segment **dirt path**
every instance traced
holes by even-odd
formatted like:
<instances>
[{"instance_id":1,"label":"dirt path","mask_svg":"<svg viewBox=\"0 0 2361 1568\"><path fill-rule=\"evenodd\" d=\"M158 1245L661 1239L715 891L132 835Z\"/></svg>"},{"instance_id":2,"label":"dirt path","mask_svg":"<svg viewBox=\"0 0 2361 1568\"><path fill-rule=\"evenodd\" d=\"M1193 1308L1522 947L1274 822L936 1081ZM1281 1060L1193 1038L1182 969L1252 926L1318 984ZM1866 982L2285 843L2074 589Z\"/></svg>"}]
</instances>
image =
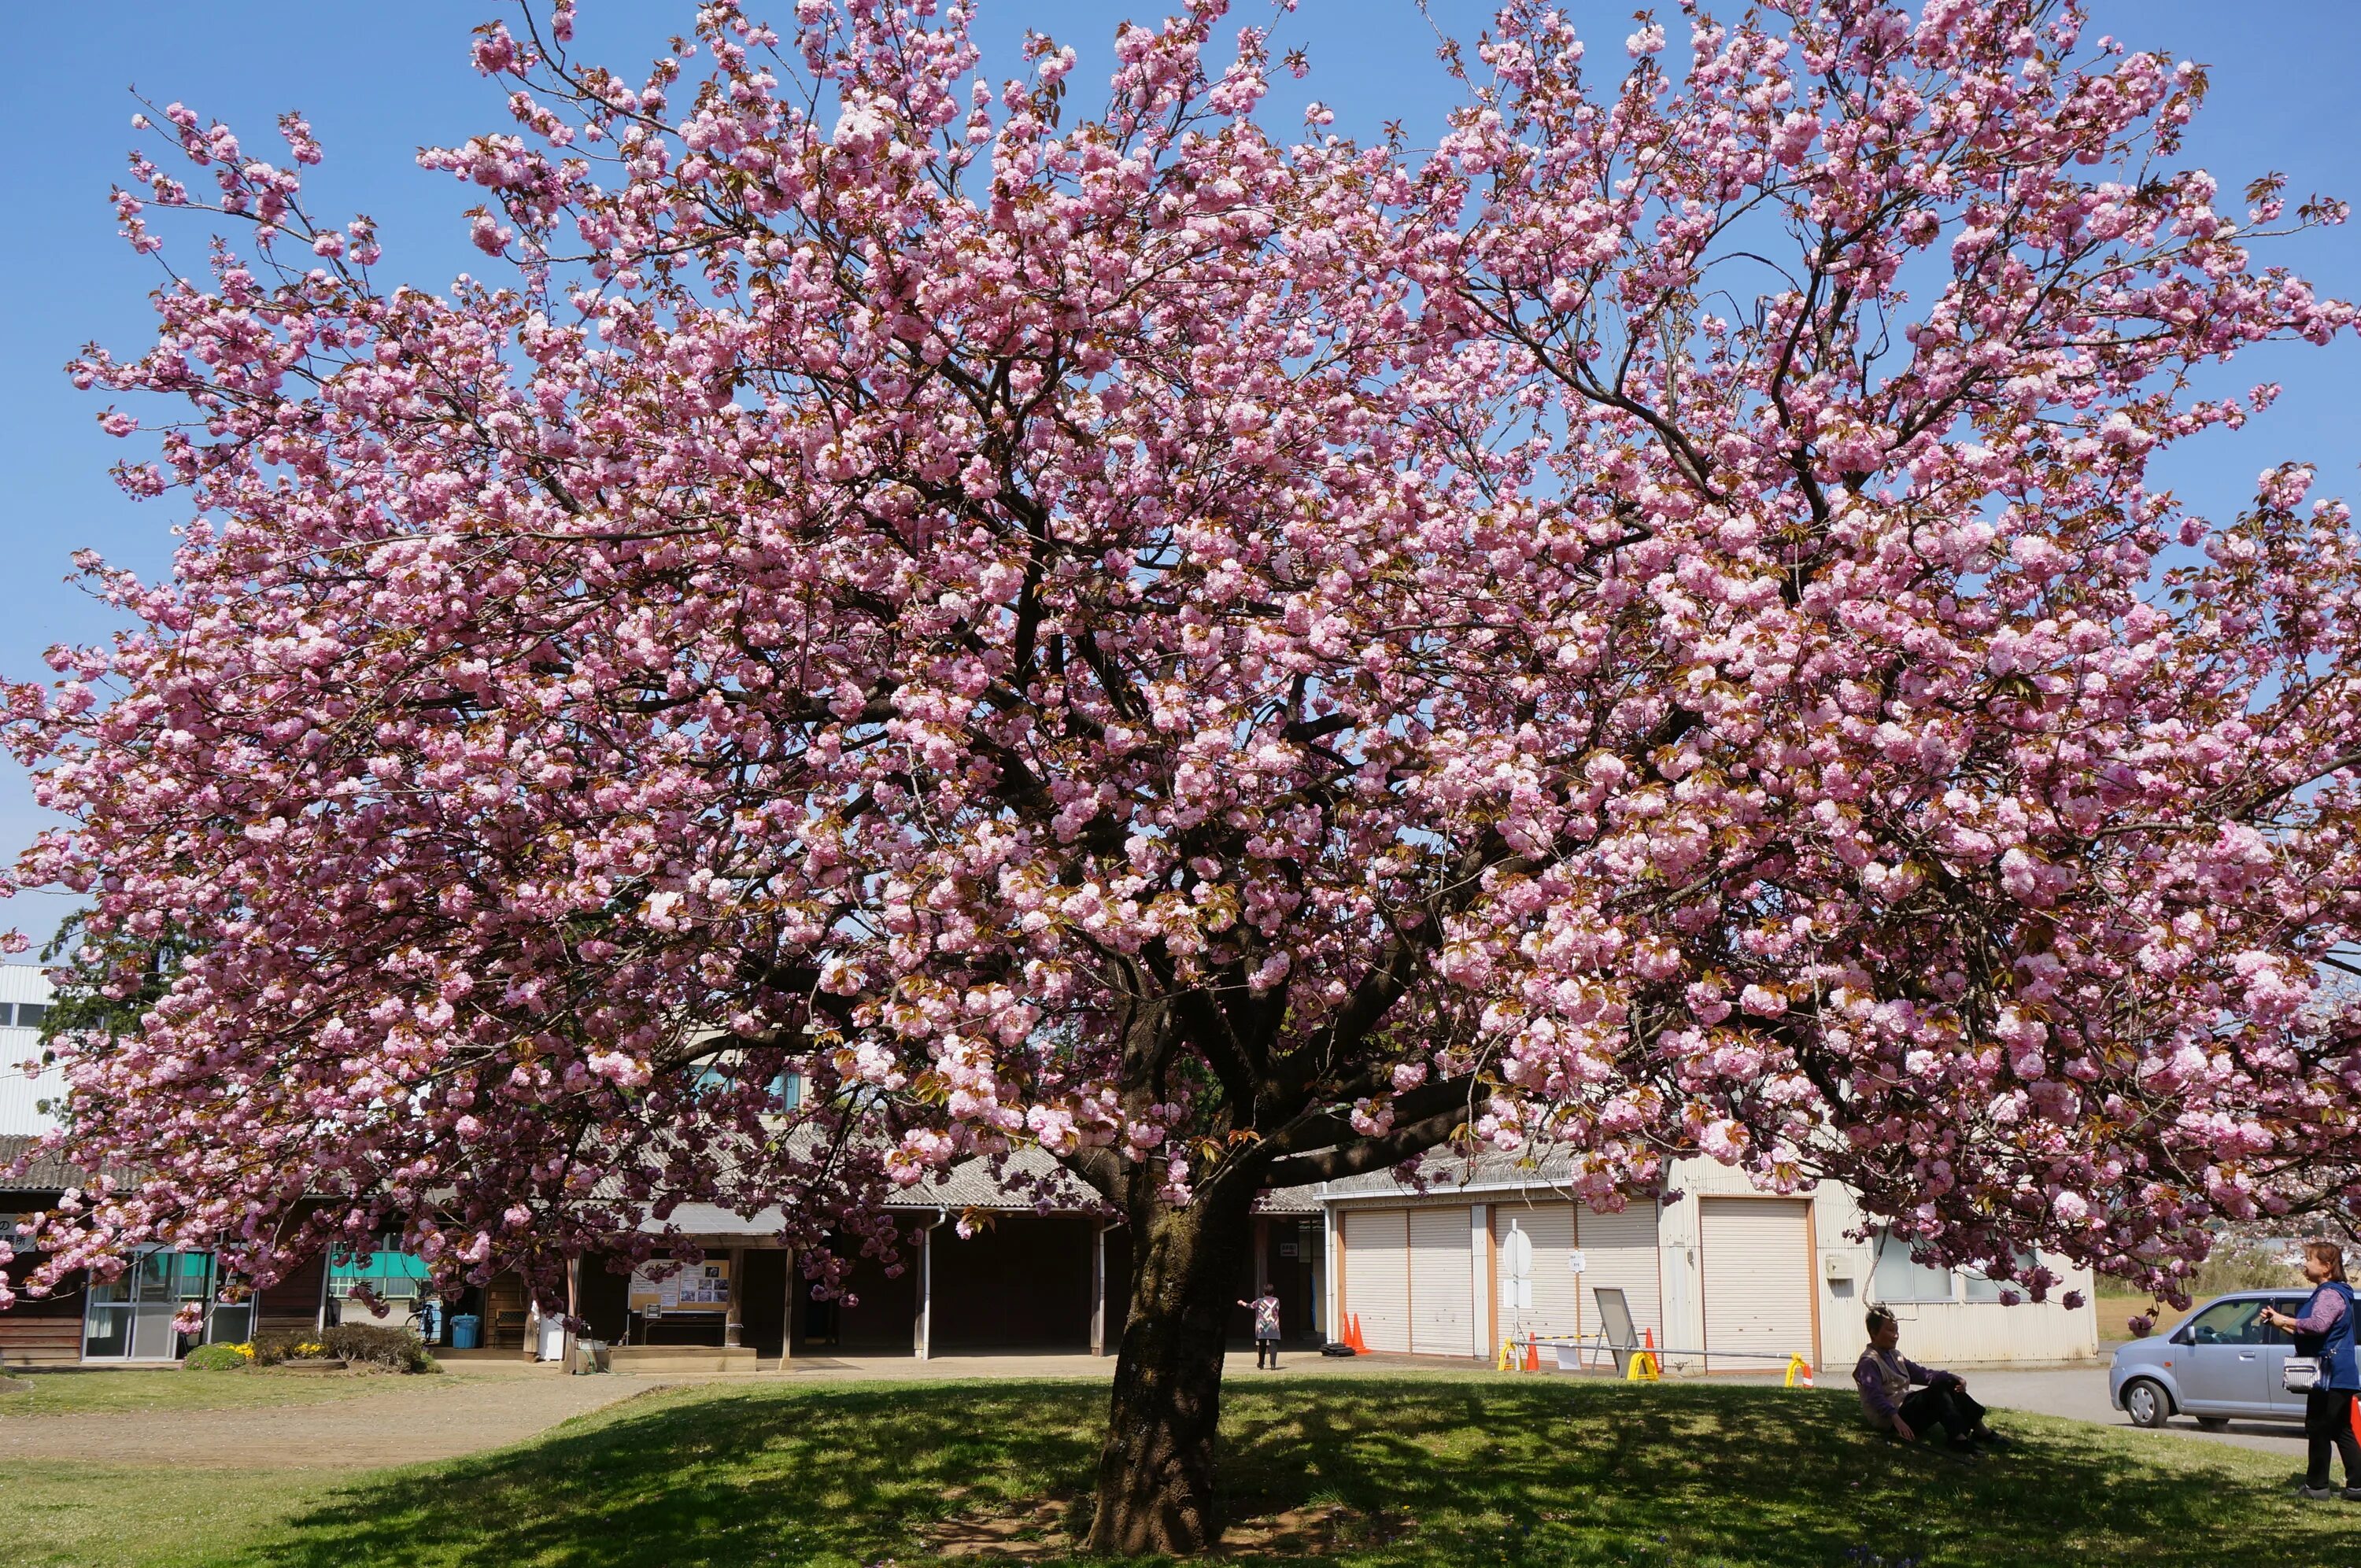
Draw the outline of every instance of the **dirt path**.
<instances>
[{"instance_id":1,"label":"dirt path","mask_svg":"<svg viewBox=\"0 0 2361 1568\"><path fill-rule=\"evenodd\" d=\"M396 1389L377 1388L348 1400L222 1409L73 1413L0 1419L0 1475L15 1461L60 1460L202 1468L329 1470L366 1469L461 1455L521 1441L569 1418L666 1386L655 1379L448 1372Z\"/></svg>"}]
</instances>

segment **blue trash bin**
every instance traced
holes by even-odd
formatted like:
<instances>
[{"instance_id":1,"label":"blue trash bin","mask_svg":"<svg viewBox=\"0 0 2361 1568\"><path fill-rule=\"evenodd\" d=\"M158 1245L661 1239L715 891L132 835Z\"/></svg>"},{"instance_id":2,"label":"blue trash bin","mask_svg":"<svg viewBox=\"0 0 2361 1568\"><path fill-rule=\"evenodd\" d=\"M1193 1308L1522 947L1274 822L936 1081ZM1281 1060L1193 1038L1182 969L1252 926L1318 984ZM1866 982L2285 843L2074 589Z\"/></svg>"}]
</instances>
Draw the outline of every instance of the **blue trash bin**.
<instances>
[{"instance_id":1,"label":"blue trash bin","mask_svg":"<svg viewBox=\"0 0 2361 1568\"><path fill-rule=\"evenodd\" d=\"M475 1314L457 1314L450 1320L452 1347L460 1350L471 1350L478 1347L480 1338L481 1318Z\"/></svg>"}]
</instances>

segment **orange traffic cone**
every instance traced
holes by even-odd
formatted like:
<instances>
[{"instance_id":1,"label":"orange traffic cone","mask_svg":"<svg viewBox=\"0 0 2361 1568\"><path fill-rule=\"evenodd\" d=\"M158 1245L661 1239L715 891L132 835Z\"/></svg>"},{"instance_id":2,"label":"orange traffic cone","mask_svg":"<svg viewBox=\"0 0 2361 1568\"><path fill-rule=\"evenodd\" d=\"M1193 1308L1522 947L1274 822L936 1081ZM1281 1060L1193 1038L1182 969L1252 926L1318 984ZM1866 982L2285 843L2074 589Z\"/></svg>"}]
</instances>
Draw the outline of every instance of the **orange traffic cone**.
<instances>
[{"instance_id":1,"label":"orange traffic cone","mask_svg":"<svg viewBox=\"0 0 2361 1568\"><path fill-rule=\"evenodd\" d=\"M1526 1372L1538 1372L1542 1368L1536 1343L1529 1339L1527 1343L1523 1368Z\"/></svg>"},{"instance_id":2,"label":"orange traffic cone","mask_svg":"<svg viewBox=\"0 0 2361 1568\"><path fill-rule=\"evenodd\" d=\"M1358 1354L1367 1354L1357 1314L1354 1313L1347 1316L1345 1342Z\"/></svg>"}]
</instances>

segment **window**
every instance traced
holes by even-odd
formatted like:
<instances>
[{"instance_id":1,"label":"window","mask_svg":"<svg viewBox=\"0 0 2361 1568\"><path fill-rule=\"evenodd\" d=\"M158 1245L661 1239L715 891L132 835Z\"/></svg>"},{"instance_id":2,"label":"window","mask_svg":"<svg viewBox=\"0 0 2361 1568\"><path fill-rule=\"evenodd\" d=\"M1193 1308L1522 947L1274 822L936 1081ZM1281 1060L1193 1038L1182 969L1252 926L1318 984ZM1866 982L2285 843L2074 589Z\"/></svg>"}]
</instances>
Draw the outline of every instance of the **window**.
<instances>
[{"instance_id":1,"label":"window","mask_svg":"<svg viewBox=\"0 0 2361 1568\"><path fill-rule=\"evenodd\" d=\"M427 1271L422 1258L400 1250L400 1237L391 1234L379 1238L378 1250L330 1261L328 1296L337 1302L348 1302L365 1287L380 1304L378 1317L398 1322L407 1319L409 1305L423 1295ZM357 1304L349 1316L340 1313L339 1321L362 1321L361 1310Z\"/></svg>"},{"instance_id":2,"label":"window","mask_svg":"<svg viewBox=\"0 0 2361 1568\"><path fill-rule=\"evenodd\" d=\"M2271 1303L2252 1299L2220 1301L2192 1318L2186 1326L2187 1343L2199 1345L2214 1344L2258 1344L2271 1343L2269 1328L2257 1320L2261 1310Z\"/></svg>"},{"instance_id":3,"label":"window","mask_svg":"<svg viewBox=\"0 0 2361 1568\"><path fill-rule=\"evenodd\" d=\"M2020 1282L2004 1282L1988 1277L1978 1269L1969 1268L1963 1271L1966 1301L1982 1303L1999 1302L2003 1289L2014 1289L2022 1299L2026 1288ZM2015 1262L2020 1277L2037 1266L2037 1254L2021 1250L2016 1255Z\"/></svg>"},{"instance_id":4,"label":"window","mask_svg":"<svg viewBox=\"0 0 2361 1568\"><path fill-rule=\"evenodd\" d=\"M2308 1299L2301 1297L2290 1297L2271 1299L2266 1305L2290 1317L2301 1317ZM2290 1345L2295 1342L2291 1331L2271 1326L2264 1329L2264 1343L2276 1345Z\"/></svg>"},{"instance_id":5,"label":"window","mask_svg":"<svg viewBox=\"0 0 2361 1568\"><path fill-rule=\"evenodd\" d=\"M1872 1283L1872 1299L1882 1303L1948 1302L1954 1299L1949 1270L1921 1264L1913 1255L1908 1241L1883 1231L1878 1237Z\"/></svg>"},{"instance_id":6,"label":"window","mask_svg":"<svg viewBox=\"0 0 2361 1568\"><path fill-rule=\"evenodd\" d=\"M0 1026L9 1026L13 1021L13 1005L5 1003L0 1003Z\"/></svg>"},{"instance_id":7,"label":"window","mask_svg":"<svg viewBox=\"0 0 2361 1568\"><path fill-rule=\"evenodd\" d=\"M784 1073L772 1081L771 1088L775 1109L782 1112L796 1110L800 1105L803 1089L803 1079L799 1073Z\"/></svg>"},{"instance_id":8,"label":"window","mask_svg":"<svg viewBox=\"0 0 2361 1568\"><path fill-rule=\"evenodd\" d=\"M170 1360L182 1354L189 1344L205 1337L203 1320L209 1318L215 1297L214 1255L150 1246L140 1250L122 1275L113 1281L92 1281L87 1293L83 1330L83 1359ZM181 1310L193 1305L201 1320L198 1334L182 1334L175 1324Z\"/></svg>"},{"instance_id":9,"label":"window","mask_svg":"<svg viewBox=\"0 0 2361 1568\"><path fill-rule=\"evenodd\" d=\"M16 1027L38 1028L42 1025L49 1008L47 1004L36 1003L19 1003L15 1006L15 1021Z\"/></svg>"}]
</instances>

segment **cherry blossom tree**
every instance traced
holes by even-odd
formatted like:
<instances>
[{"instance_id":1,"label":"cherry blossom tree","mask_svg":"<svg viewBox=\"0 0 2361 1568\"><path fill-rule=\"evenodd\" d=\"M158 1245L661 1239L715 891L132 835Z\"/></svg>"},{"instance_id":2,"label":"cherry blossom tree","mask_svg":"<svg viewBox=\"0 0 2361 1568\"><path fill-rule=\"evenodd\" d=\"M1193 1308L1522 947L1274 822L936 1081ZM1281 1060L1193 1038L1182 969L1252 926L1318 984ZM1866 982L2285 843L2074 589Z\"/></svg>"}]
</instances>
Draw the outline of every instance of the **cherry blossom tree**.
<instances>
[{"instance_id":1,"label":"cherry blossom tree","mask_svg":"<svg viewBox=\"0 0 2361 1568\"><path fill-rule=\"evenodd\" d=\"M155 1240L216 1247L259 1282L321 1248L401 1229L448 1285L520 1267L547 1299L563 1262L689 1200L784 1212L818 1289L896 1243L880 1198L954 1161L1045 1150L1129 1225L1136 1259L1091 1538L1101 1551L1199 1550L1221 1532L1213 1453L1223 1332L1261 1191L1408 1164L1438 1146L1570 1153L1576 1194L1610 1208L1701 1153L1783 1192L1839 1179L1936 1261L1981 1263L2037 1299L2059 1282L2024 1246L2179 1290L2214 1223L2352 1200L2361 1081L2354 1006L2322 989L2361 916L2356 532L2301 464L2272 468L2244 517L2193 517L2148 475L2165 447L2258 413L2276 389L2222 396L2218 366L2256 342L2339 338L2355 314L2257 258L2272 236L2345 215L2259 181L2235 212L2175 153L2206 83L2193 64L2086 39L2068 0L1770 0L1727 21L1684 5L1685 51L1645 17L1602 73L1562 15L1517 0L1445 62L1466 95L1432 150L1265 126L1274 36L1213 0L1118 32L1104 109L1068 115L1071 51L1035 38L1025 80L986 86L963 6L801 0L784 36L720 0L642 78L585 63L566 0L478 32L475 64L511 86L514 126L421 159L477 187L487 272L436 293L386 282L376 226L315 218L298 177L322 152L293 115L277 162L175 104L115 200L138 250L160 209L202 208L245 236L159 292L155 347L77 361L79 385L151 398L103 417L159 444L120 478L189 519L168 579L84 565L133 630L8 691L10 740L68 823L22 857L15 880L86 894L93 939L181 940L186 955L137 1031L66 1040L72 1157L103 1178L60 1205L32 1289ZM765 1089L785 1069L811 1087L783 1117Z\"/></svg>"}]
</instances>

